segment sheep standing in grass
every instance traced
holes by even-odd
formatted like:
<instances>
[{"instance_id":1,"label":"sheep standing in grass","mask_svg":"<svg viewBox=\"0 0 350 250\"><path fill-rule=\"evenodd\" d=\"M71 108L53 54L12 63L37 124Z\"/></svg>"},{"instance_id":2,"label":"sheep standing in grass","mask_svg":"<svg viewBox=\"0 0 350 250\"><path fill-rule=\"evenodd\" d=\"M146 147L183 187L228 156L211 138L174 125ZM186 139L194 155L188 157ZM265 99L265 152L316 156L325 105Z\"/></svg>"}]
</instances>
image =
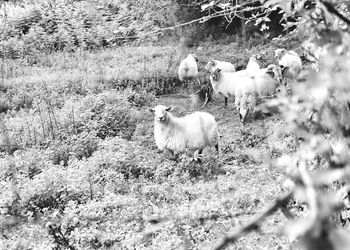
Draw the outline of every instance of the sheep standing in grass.
<instances>
[{"instance_id":1,"label":"sheep standing in grass","mask_svg":"<svg viewBox=\"0 0 350 250\"><path fill-rule=\"evenodd\" d=\"M235 67L232 63L223 61L216 60L214 59L210 59L205 67L205 71L206 70L210 72L214 69L216 68L220 68L222 71L223 72L234 72L236 71Z\"/></svg>"},{"instance_id":2,"label":"sheep standing in grass","mask_svg":"<svg viewBox=\"0 0 350 250\"><path fill-rule=\"evenodd\" d=\"M256 105L256 96L257 94L262 97L268 96L274 94L279 83L281 78L281 72L280 68L276 65L270 65L266 68L260 69L256 71L254 75L249 77L249 80L241 78L243 82L244 80L244 84L240 84L236 86L235 99L235 105L239 112L240 121L244 122L249 112L253 113Z\"/></svg>"},{"instance_id":3,"label":"sheep standing in grass","mask_svg":"<svg viewBox=\"0 0 350 250\"><path fill-rule=\"evenodd\" d=\"M180 81L189 80L197 80L199 83L200 85L200 82L198 74L198 59L195 54L188 54L186 58L185 59L181 61L180 66L179 64L178 74Z\"/></svg>"},{"instance_id":4,"label":"sheep standing in grass","mask_svg":"<svg viewBox=\"0 0 350 250\"><path fill-rule=\"evenodd\" d=\"M269 64L266 68L260 69L260 71L255 76L255 82L257 93L262 97L273 95L276 91L277 87L282 83L282 77L283 79L282 71L280 67L274 64Z\"/></svg>"},{"instance_id":5,"label":"sheep standing in grass","mask_svg":"<svg viewBox=\"0 0 350 250\"><path fill-rule=\"evenodd\" d=\"M163 105L158 105L152 109L155 115L154 122L154 136L157 147L161 150L168 150L175 156L183 152L188 148L198 150L198 155L200 155L205 147L210 147L214 146L218 154L218 139L217 124L213 115L206 112L195 112L184 117L174 117L169 111L172 109ZM200 159L197 159L200 163Z\"/></svg>"},{"instance_id":6,"label":"sheep standing in grass","mask_svg":"<svg viewBox=\"0 0 350 250\"><path fill-rule=\"evenodd\" d=\"M222 71L220 72L235 72L236 70L235 66L231 63L229 62L212 59L210 59L205 67L205 71L206 70L209 72L211 72L218 68ZM225 104L227 107L227 99L225 99ZM211 80L212 83L212 78L210 78Z\"/></svg>"},{"instance_id":7,"label":"sheep standing in grass","mask_svg":"<svg viewBox=\"0 0 350 250\"><path fill-rule=\"evenodd\" d=\"M279 66L281 66L282 70L286 70L285 76L286 80L286 83L297 79L298 76L302 69L302 63L301 59L297 53L293 51L288 51L285 49L276 49L275 52L275 57L277 61Z\"/></svg>"},{"instance_id":8,"label":"sheep standing in grass","mask_svg":"<svg viewBox=\"0 0 350 250\"><path fill-rule=\"evenodd\" d=\"M210 79L214 93L223 95L225 98L225 107L227 107L228 97L233 96L235 96L236 88L237 85L246 83L246 81L251 81L250 77L249 76L245 70L234 72L224 72L219 68L214 68L211 70Z\"/></svg>"},{"instance_id":9,"label":"sheep standing in grass","mask_svg":"<svg viewBox=\"0 0 350 250\"><path fill-rule=\"evenodd\" d=\"M246 117L248 113L253 111L256 105L256 88L254 80L253 81L251 77L249 77L249 81L245 82L245 84L238 85L235 92L235 105L239 113L239 117L241 122L244 122Z\"/></svg>"}]
</instances>

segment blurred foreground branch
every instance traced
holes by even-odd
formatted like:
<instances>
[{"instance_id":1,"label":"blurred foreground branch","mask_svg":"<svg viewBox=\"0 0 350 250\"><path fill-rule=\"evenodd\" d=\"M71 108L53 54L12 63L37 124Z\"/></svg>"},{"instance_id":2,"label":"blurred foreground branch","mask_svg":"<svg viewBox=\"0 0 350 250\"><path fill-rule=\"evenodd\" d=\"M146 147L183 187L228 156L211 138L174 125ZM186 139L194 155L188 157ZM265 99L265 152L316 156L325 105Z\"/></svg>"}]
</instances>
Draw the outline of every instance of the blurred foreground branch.
<instances>
[{"instance_id":1,"label":"blurred foreground branch","mask_svg":"<svg viewBox=\"0 0 350 250\"><path fill-rule=\"evenodd\" d=\"M332 3L322 0L320 0L320 4L321 2L329 12L335 15L347 24L350 25L350 20L340 13L332 4Z\"/></svg>"},{"instance_id":2,"label":"blurred foreground branch","mask_svg":"<svg viewBox=\"0 0 350 250\"><path fill-rule=\"evenodd\" d=\"M265 218L271 215L277 211L280 208L284 207L287 201L291 198L292 198L293 192L290 192L275 200L275 202L256 218L245 226L232 233L228 235L219 242L214 248L216 250L224 249L229 244L231 244L238 240L242 235L247 233L251 231L259 229L261 224Z\"/></svg>"}]
</instances>

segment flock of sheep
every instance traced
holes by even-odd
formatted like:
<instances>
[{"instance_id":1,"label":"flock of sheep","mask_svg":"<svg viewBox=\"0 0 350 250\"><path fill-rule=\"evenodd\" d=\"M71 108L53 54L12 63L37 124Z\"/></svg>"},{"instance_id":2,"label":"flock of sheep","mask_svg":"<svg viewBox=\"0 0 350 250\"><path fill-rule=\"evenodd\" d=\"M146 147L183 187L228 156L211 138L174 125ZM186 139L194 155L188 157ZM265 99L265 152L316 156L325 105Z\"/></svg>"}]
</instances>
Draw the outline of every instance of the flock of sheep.
<instances>
[{"instance_id":1,"label":"flock of sheep","mask_svg":"<svg viewBox=\"0 0 350 250\"><path fill-rule=\"evenodd\" d=\"M297 78L302 68L302 60L296 52L283 49L276 49L275 54L277 64L271 64L265 68L261 68L258 62L259 56L252 56L247 65L246 69L237 71L234 65L228 62L210 59L204 69L210 73L210 80L214 93L223 95L225 98L225 108L227 105L227 101L230 96L235 97L235 105L239 112L241 122L245 122L244 121L249 112L253 112L256 104L256 100L257 96L264 97L273 95L281 84L288 85ZM218 141L219 135L217 129L217 124L213 115L206 112L198 111L183 117L176 117L170 113L171 108L163 105L158 105L151 110L154 112L154 136L157 147L161 150L170 151L174 157L183 152L188 148L197 150L194 159L200 163L200 156L204 148L215 146L216 152L219 152ZM198 72L198 59L195 54L188 54L186 58L179 64L178 74L181 81L186 80L194 80L200 84Z\"/></svg>"}]
</instances>

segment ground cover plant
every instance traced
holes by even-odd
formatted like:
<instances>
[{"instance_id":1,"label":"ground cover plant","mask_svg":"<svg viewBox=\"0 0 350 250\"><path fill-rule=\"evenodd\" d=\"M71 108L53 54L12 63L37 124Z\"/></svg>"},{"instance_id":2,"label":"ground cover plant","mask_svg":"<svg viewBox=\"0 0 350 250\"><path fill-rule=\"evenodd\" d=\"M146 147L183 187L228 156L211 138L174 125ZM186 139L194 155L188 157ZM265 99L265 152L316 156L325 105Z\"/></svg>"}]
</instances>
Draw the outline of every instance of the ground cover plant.
<instances>
[{"instance_id":1,"label":"ground cover plant","mask_svg":"<svg viewBox=\"0 0 350 250\"><path fill-rule=\"evenodd\" d=\"M296 26L287 35L276 38L270 43L253 39L244 42L238 35L219 40L206 39L186 48L183 44L151 45L148 40L142 45L139 41L116 48L106 47L91 51L77 43L68 50L67 41L59 40L63 46L35 52L25 56L3 58L0 101L0 249L180 249L340 249L348 249L349 136L349 34L342 27L347 24L347 5L335 5L331 2L317 1L321 9L309 8L308 1L298 1L297 7L277 1L268 1L265 6L272 8L277 4L288 18L301 16L287 25ZM219 158L210 150L205 150L201 165L191 159L192 152L187 152L174 162L158 151L153 138L153 115L148 109L158 104L176 106L174 114L181 116L200 109L200 105L193 104L185 85L178 81L176 73L179 62L188 52L198 55L202 81L208 81L208 75L204 71L205 64L211 57L229 61L243 68L252 54L264 54L262 66L266 66L274 60L273 50L278 46L304 42L306 36L326 50L318 73L305 67L307 74L306 80L295 84L289 89L282 87L277 98L264 102L244 125L240 122L232 98L224 109L222 97L216 96L202 109L214 115L218 123L220 138ZM19 15L18 19L25 18L37 30L45 18L61 20L62 11L36 19L36 10L28 8L33 15ZM35 29L25 34L11 36L18 43ZM122 5L126 12L117 12L127 14L137 5ZM58 10L65 9L64 1L57 1ZM26 25L15 20L10 20L23 29ZM126 37L135 33L124 28ZM72 1L78 7L86 1ZM89 16L92 21L98 19L91 12ZM28 46L28 41L23 40L23 46ZM78 17L85 16L76 11Z\"/></svg>"},{"instance_id":2,"label":"ground cover plant","mask_svg":"<svg viewBox=\"0 0 350 250\"><path fill-rule=\"evenodd\" d=\"M270 167L254 157L254 151L247 150L263 135L272 132L266 122L273 124L277 117L267 121L259 121L260 125L250 124L252 131L247 127L242 129L236 116L227 116L220 106L220 97L208 105L208 112L216 113L223 137L221 146L225 155L219 160L207 153L201 165L191 162L189 154L176 163L157 153L153 138L153 116L147 109L158 103L176 106L178 116L190 112L185 108L192 105L187 92L177 93L171 87L167 96L156 96L156 92L145 92L143 88L134 89L130 86L119 87L117 82L127 78L141 85L142 79L137 75L142 72L176 78L176 57L169 62L169 56L177 47L139 48L136 56L134 46L121 50L101 52L88 58L85 54L63 54L51 55L36 68L32 66L19 66L22 75L17 77L18 71L9 74L6 78L7 89L4 93L7 112L3 113L3 126L6 130L1 146L4 153L1 160L2 170L2 191L3 227L4 247L20 248L28 245L33 248L48 248L52 247L85 249L114 247L169 248L182 246L186 238L193 247L209 248L221 234L238 223L232 213L241 214L242 223L266 203L277 196L278 192L267 181L261 182ZM121 55L127 58L126 65L117 69L133 75L120 75L117 70L112 71L113 81L107 79L106 69L113 67ZM201 58L202 67L214 55L215 45L209 43L211 50L195 51ZM229 56L227 52L236 47L237 54L242 54L234 43L221 47L217 57ZM244 55L236 56L232 52L232 58L243 65L249 57L248 52L244 51ZM260 183L252 194L243 182ZM268 178L280 180L283 174L283 168ZM67 80L70 71L75 71L76 78L67 85ZM169 68L169 73L157 71L157 66L162 64ZM249 240L253 246L259 241L259 235L254 235ZM267 190L264 197L257 197L256 191ZM276 243L284 247L286 239L278 239ZM90 65L91 74L87 76L85 65ZM153 59L152 63L143 63L144 57ZM261 142L258 147L265 148L268 142ZM284 219L280 217L273 224L280 224ZM43 83L42 74L51 79ZM132 71L126 70L131 64L136 68ZM23 63L18 61L11 61L13 65ZM257 177L251 179L246 171ZM69 69L58 73L63 66ZM231 103L230 112L236 113ZM99 73L100 81L94 81ZM35 230L35 236L31 236L31 230ZM134 65L140 59L139 67ZM158 56L149 55L150 51ZM274 242L266 242L267 246ZM99 72L96 67L102 68Z\"/></svg>"}]
</instances>

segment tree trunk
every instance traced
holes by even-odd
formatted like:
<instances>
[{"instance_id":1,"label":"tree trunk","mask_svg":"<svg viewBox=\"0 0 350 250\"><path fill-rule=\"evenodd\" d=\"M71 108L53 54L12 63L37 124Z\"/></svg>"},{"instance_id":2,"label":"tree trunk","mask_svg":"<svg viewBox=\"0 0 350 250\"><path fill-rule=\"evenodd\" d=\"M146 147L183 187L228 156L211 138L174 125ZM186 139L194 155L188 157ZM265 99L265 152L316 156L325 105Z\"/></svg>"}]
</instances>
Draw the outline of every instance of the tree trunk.
<instances>
[{"instance_id":1,"label":"tree trunk","mask_svg":"<svg viewBox=\"0 0 350 250\"><path fill-rule=\"evenodd\" d=\"M241 29L242 41L245 43L247 41L246 36L246 29L245 20L243 19L241 19ZM240 5L243 4L243 0L239 0L238 2ZM242 12L242 16L244 17L244 12Z\"/></svg>"}]
</instances>

